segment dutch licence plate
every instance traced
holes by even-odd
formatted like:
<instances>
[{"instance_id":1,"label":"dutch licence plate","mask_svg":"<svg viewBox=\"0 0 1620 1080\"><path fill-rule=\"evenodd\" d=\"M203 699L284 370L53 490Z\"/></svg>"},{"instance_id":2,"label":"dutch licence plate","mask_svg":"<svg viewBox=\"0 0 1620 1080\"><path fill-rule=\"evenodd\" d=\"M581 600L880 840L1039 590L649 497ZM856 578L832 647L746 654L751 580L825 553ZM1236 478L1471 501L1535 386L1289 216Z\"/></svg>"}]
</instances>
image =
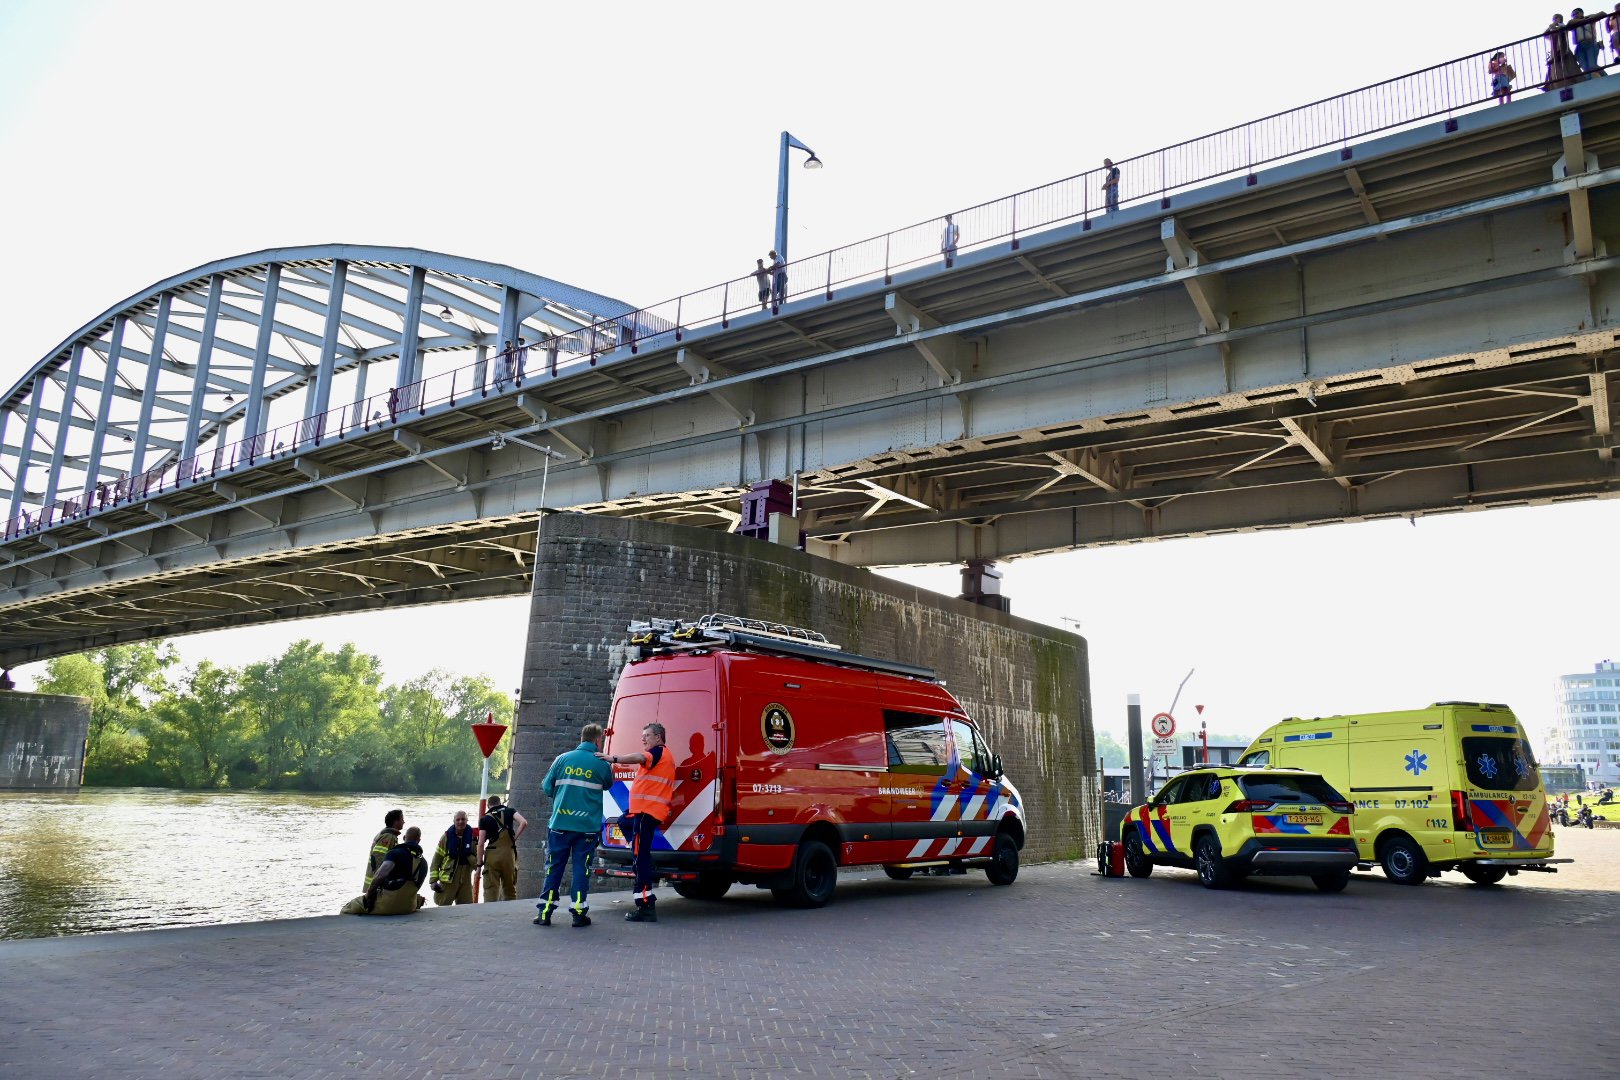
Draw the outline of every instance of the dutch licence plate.
<instances>
[{"instance_id":1,"label":"dutch licence plate","mask_svg":"<svg viewBox=\"0 0 1620 1080\"><path fill-rule=\"evenodd\" d=\"M1313 825L1321 825L1324 817L1320 814L1298 813L1290 813L1286 815L1286 824Z\"/></svg>"},{"instance_id":2,"label":"dutch licence plate","mask_svg":"<svg viewBox=\"0 0 1620 1080\"><path fill-rule=\"evenodd\" d=\"M625 846L626 842L620 826L616 824L609 825L609 843L618 846Z\"/></svg>"},{"instance_id":3,"label":"dutch licence plate","mask_svg":"<svg viewBox=\"0 0 1620 1080\"><path fill-rule=\"evenodd\" d=\"M1500 829L1483 829L1480 834L1483 843L1489 845L1507 845L1512 843L1512 830Z\"/></svg>"}]
</instances>

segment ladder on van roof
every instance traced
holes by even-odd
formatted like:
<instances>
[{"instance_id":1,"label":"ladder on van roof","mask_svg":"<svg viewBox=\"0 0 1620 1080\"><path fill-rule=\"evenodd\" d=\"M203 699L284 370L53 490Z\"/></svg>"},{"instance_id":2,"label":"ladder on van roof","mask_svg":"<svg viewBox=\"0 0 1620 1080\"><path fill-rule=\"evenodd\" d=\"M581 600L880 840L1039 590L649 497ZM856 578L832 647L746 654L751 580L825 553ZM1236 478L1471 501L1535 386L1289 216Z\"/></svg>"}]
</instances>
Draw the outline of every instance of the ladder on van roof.
<instances>
[{"instance_id":1,"label":"ladder on van roof","mask_svg":"<svg viewBox=\"0 0 1620 1080\"><path fill-rule=\"evenodd\" d=\"M713 613L694 620L656 618L632 621L628 628L628 643L642 648L644 653L684 651L721 647L825 661L846 666L889 673L944 684L932 668L847 652L814 630L722 613Z\"/></svg>"}]
</instances>

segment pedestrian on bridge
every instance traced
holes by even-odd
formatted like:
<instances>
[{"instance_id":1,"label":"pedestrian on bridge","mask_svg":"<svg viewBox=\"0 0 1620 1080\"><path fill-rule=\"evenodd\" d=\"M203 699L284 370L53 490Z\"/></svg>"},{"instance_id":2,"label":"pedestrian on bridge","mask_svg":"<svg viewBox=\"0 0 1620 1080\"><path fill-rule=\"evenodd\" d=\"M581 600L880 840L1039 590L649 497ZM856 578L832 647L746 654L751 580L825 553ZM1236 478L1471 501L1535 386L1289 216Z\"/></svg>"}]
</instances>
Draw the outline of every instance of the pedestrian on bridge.
<instances>
[{"instance_id":1,"label":"pedestrian on bridge","mask_svg":"<svg viewBox=\"0 0 1620 1080\"><path fill-rule=\"evenodd\" d=\"M536 925L550 926L552 915L558 905L563 874L571 866L571 915L574 928L591 926L588 910L589 862L599 842L603 823L603 792L614 784L611 765L599 756L605 739L602 726L589 722L580 729L580 744L573 750L556 757L541 786L554 803L547 834L548 864Z\"/></svg>"},{"instance_id":2,"label":"pedestrian on bridge","mask_svg":"<svg viewBox=\"0 0 1620 1080\"><path fill-rule=\"evenodd\" d=\"M756 259L756 270L753 275L756 281L757 289L757 295L762 311L769 307L771 295L771 279L770 272L766 267L763 259Z\"/></svg>"},{"instance_id":3,"label":"pedestrian on bridge","mask_svg":"<svg viewBox=\"0 0 1620 1080\"><path fill-rule=\"evenodd\" d=\"M519 336L515 354L515 378L520 384L525 375L527 356L529 348L525 338Z\"/></svg>"},{"instance_id":4,"label":"pedestrian on bridge","mask_svg":"<svg viewBox=\"0 0 1620 1080\"><path fill-rule=\"evenodd\" d=\"M960 232L959 228L954 222L951 214L946 214L941 239L941 250L947 267L952 266L957 252Z\"/></svg>"},{"instance_id":5,"label":"pedestrian on bridge","mask_svg":"<svg viewBox=\"0 0 1620 1080\"><path fill-rule=\"evenodd\" d=\"M1541 89L1551 91L1571 85L1581 77L1580 69L1570 48L1567 31L1562 14L1555 14L1543 35L1548 47L1546 62L1546 77Z\"/></svg>"},{"instance_id":6,"label":"pedestrian on bridge","mask_svg":"<svg viewBox=\"0 0 1620 1080\"><path fill-rule=\"evenodd\" d=\"M483 899L485 903L517 899L516 883L517 865L516 843L528 826L527 820L511 807L505 806L500 796L490 796L487 811L480 821L481 834L478 864L483 868Z\"/></svg>"},{"instance_id":7,"label":"pedestrian on bridge","mask_svg":"<svg viewBox=\"0 0 1620 1080\"><path fill-rule=\"evenodd\" d=\"M772 297L773 305L779 306L785 302L787 291L787 277L786 264L774 249L768 252L768 257L772 260L770 268L773 282L773 292Z\"/></svg>"},{"instance_id":8,"label":"pedestrian on bridge","mask_svg":"<svg viewBox=\"0 0 1620 1080\"><path fill-rule=\"evenodd\" d=\"M1583 8L1576 7L1570 14L1570 35L1574 49L1574 57L1584 77L1589 78L1594 74L1603 75L1602 66L1599 58L1600 50L1597 22L1599 17L1586 18Z\"/></svg>"},{"instance_id":9,"label":"pedestrian on bridge","mask_svg":"<svg viewBox=\"0 0 1620 1080\"><path fill-rule=\"evenodd\" d=\"M1113 162L1111 158L1105 157L1103 163L1105 174L1102 189L1105 196L1106 212L1111 213L1117 211L1119 204L1119 192L1120 170Z\"/></svg>"},{"instance_id":10,"label":"pedestrian on bridge","mask_svg":"<svg viewBox=\"0 0 1620 1080\"><path fill-rule=\"evenodd\" d=\"M1499 50L1491 58L1487 69L1491 77L1491 90L1498 104L1504 104L1511 101L1513 81L1516 77L1516 72L1506 58L1505 53Z\"/></svg>"}]
</instances>

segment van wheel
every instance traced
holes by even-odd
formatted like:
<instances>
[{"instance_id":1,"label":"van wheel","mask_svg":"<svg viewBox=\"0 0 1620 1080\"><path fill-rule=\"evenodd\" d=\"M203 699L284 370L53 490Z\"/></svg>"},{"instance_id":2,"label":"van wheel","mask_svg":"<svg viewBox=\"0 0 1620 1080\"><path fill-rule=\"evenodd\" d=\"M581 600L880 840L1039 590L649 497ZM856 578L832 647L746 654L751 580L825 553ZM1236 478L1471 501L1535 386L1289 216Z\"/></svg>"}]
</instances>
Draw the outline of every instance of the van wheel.
<instances>
[{"instance_id":1,"label":"van wheel","mask_svg":"<svg viewBox=\"0 0 1620 1080\"><path fill-rule=\"evenodd\" d=\"M1421 885L1426 881L1428 874L1428 859L1416 842L1402 834L1388 838L1380 845L1379 852L1380 863L1386 876L1393 882L1406 885Z\"/></svg>"},{"instance_id":2,"label":"van wheel","mask_svg":"<svg viewBox=\"0 0 1620 1080\"><path fill-rule=\"evenodd\" d=\"M997 886L1011 885L1017 878L1019 870L1019 853L1016 843L1008 832L1001 832L996 835L991 864L986 868L987 877L990 883Z\"/></svg>"},{"instance_id":3,"label":"van wheel","mask_svg":"<svg viewBox=\"0 0 1620 1080\"><path fill-rule=\"evenodd\" d=\"M1458 868L1473 884L1491 886L1499 883L1506 877L1507 869L1498 867L1484 867L1469 863L1464 863Z\"/></svg>"},{"instance_id":4,"label":"van wheel","mask_svg":"<svg viewBox=\"0 0 1620 1080\"><path fill-rule=\"evenodd\" d=\"M888 865L884 865L883 869L885 874L891 879L897 881L902 881L909 880L914 874L913 868Z\"/></svg>"},{"instance_id":5,"label":"van wheel","mask_svg":"<svg viewBox=\"0 0 1620 1080\"><path fill-rule=\"evenodd\" d=\"M1311 874L1311 879L1318 890L1328 893L1335 893L1343 891L1348 885L1350 878L1350 870Z\"/></svg>"},{"instance_id":6,"label":"van wheel","mask_svg":"<svg viewBox=\"0 0 1620 1080\"><path fill-rule=\"evenodd\" d=\"M1225 866L1218 840L1212 835L1206 834L1198 839L1195 845L1195 861L1200 881L1203 886L1210 889L1218 889L1226 887L1230 880L1230 875Z\"/></svg>"},{"instance_id":7,"label":"van wheel","mask_svg":"<svg viewBox=\"0 0 1620 1080\"><path fill-rule=\"evenodd\" d=\"M1132 831L1124 838L1124 863L1127 871L1133 878L1147 878L1153 871L1153 864L1144 851L1140 837L1136 832Z\"/></svg>"},{"instance_id":8,"label":"van wheel","mask_svg":"<svg viewBox=\"0 0 1620 1080\"><path fill-rule=\"evenodd\" d=\"M792 885L787 888L773 890L773 894L780 901L796 907L817 908L825 905L832 899L837 883L838 862L830 847L818 841L811 840L801 843L797 851L792 872Z\"/></svg>"},{"instance_id":9,"label":"van wheel","mask_svg":"<svg viewBox=\"0 0 1620 1080\"><path fill-rule=\"evenodd\" d=\"M722 899L726 894L733 883L728 877L703 873L694 881L671 882L673 890L680 896L687 899L713 901Z\"/></svg>"}]
</instances>

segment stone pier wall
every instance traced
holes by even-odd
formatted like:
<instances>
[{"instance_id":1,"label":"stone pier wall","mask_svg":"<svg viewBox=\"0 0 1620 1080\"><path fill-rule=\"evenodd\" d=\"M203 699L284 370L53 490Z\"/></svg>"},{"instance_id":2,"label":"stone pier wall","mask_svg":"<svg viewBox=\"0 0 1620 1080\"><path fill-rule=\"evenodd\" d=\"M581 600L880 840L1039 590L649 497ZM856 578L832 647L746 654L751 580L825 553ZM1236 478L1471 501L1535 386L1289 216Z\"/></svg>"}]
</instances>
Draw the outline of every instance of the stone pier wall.
<instances>
[{"instance_id":1,"label":"stone pier wall","mask_svg":"<svg viewBox=\"0 0 1620 1080\"><path fill-rule=\"evenodd\" d=\"M813 628L849 650L934 667L981 727L1026 800L1029 828L1025 861L1076 858L1095 841L1098 809L1086 642L1077 636L767 542L712 531L593 515L556 514L545 518L534 578L522 690L510 774L510 798L534 826L522 841L520 893L537 896L544 867L544 827L550 808L538 786L555 755L576 746L578 727L587 720L606 720L628 622L651 617L690 618L717 611Z\"/></svg>"},{"instance_id":2,"label":"stone pier wall","mask_svg":"<svg viewBox=\"0 0 1620 1080\"><path fill-rule=\"evenodd\" d=\"M84 698L26 693L14 691L0 691L0 790L43 790L78 791L82 782L82 771L90 717L90 703Z\"/></svg>"}]
</instances>

